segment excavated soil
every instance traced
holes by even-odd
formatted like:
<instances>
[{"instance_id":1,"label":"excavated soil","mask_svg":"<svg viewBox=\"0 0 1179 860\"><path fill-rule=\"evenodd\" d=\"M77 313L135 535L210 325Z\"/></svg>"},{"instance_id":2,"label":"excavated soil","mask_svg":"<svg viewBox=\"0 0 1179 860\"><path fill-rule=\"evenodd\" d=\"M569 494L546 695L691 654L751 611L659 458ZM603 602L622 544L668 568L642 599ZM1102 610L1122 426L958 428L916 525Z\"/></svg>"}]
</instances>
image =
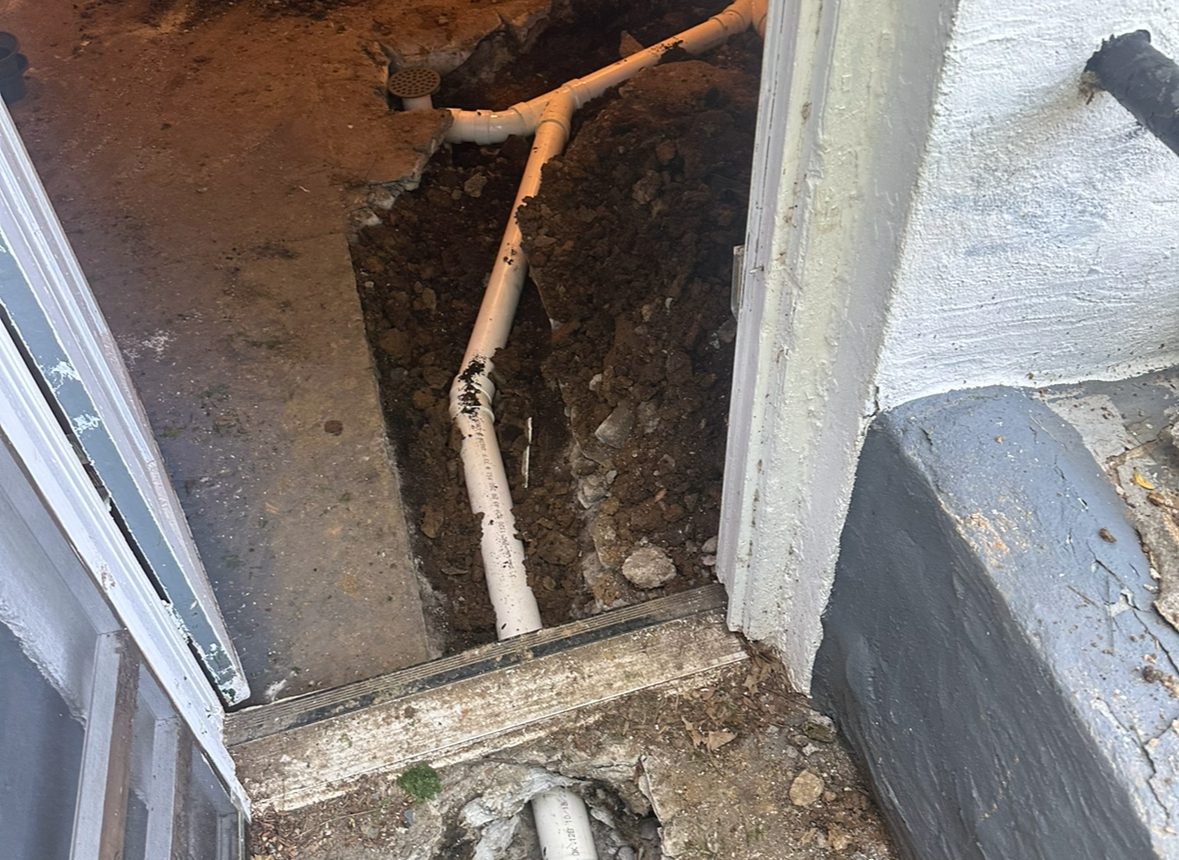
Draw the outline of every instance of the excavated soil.
<instances>
[{"instance_id":1,"label":"excavated soil","mask_svg":"<svg viewBox=\"0 0 1179 860\"><path fill-rule=\"evenodd\" d=\"M704 860L721 857L748 860L890 860L897 855L866 785L831 723L790 690L777 661L754 652L750 660L679 683L644 691L552 721L524 743L510 743L488 758L439 769L440 793L431 799L414 801L391 776L372 776L342 797L291 813L256 815L251 832L251 856L261 860L380 860L391 857L451 859L487 856L491 830L512 822L515 837L492 855L501 860L537 859L541 854L525 802L540 772L571 778L595 815L597 848L602 860Z\"/></svg>"},{"instance_id":2,"label":"excavated soil","mask_svg":"<svg viewBox=\"0 0 1179 860\"><path fill-rule=\"evenodd\" d=\"M702 584L712 579L735 327L729 308L732 250L743 238L755 115L759 42L750 36L698 60L672 56L580 114L571 144L545 171L541 193L521 215L533 280L526 289L509 346L495 357L498 427L533 585L547 625ZM416 191L402 194L383 223L360 231L353 250L390 428L401 466L423 572L442 602L449 649L458 650L495 638L478 550L478 523L469 511L446 401L528 150L527 141L510 141L501 147L456 146L439 152ZM535 80L528 62L519 65L490 88L501 94ZM676 9L646 41L682 29L684 12ZM602 65L597 56L563 78Z\"/></svg>"},{"instance_id":3,"label":"excavated soil","mask_svg":"<svg viewBox=\"0 0 1179 860\"><path fill-rule=\"evenodd\" d=\"M732 248L743 240L755 102L755 81L743 71L692 61L662 65L636 78L574 139L565 156L547 167L540 194L520 215L534 278L549 316L559 324L541 369L546 380L560 391L572 430L572 494L561 481L520 497L520 518L526 541L544 547L546 510L567 506L582 510L587 532L579 544L580 565L598 608L609 608L643 599L626 576L626 558L646 546L671 559L677 574L661 590L672 592L711 580L720 500L735 323L730 312Z\"/></svg>"}]
</instances>

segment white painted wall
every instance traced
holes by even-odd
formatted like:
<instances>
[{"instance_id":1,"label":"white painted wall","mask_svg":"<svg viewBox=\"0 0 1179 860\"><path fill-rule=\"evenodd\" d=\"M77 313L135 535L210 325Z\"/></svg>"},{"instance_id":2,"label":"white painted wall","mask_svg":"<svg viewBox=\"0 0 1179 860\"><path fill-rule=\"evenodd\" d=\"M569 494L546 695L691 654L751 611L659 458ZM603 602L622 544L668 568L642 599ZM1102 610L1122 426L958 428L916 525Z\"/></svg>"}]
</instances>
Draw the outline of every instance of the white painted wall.
<instances>
[{"instance_id":1,"label":"white painted wall","mask_svg":"<svg viewBox=\"0 0 1179 860\"><path fill-rule=\"evenodd\" d=\"M863 428L873 412L877 360L935 98L943 54L951 28L955 0L772 0L768 25L738 328L717 569L730 594L729 625L778 648L796 689L809 689L812 661L822 636L821 615L827 601Z\"/></svg>"},{"instance_id":2,"label":"white painted wall","mask_svg":"<svg viewBox=\"0 0 1179 860\"><path fill-rule=\"evenodd\" d=\"M1038 0L1020 5L992 0L961 0L945 63L923 165L907 231L879 371L879 402L883 409L930 393L992 384L1039 385L1093 378L1121 378L1179 363L1179 158L1145 130L1108 94L1100 93L1087 105L1077 86L1087 56L1109 35L1147 28L1160 51L1179 57L1179 3L1162 0Z\"/></svg>"},{"instance_id":3,"label":"white painted wall","mask_svg":"<svg viewBox=\"0 0 1179 860\"><path fill-rule=\"evenodd\" d=\"M1105 93L1087 104L1079 89L1082 68L1104 37L1146 27L1162 51L1179 56L1179 0L1026 0L771 0L732 398L718 571L730 594L729 625L778 648L796 688L807 690L863 435L876 413L922 395L991 384L1027 385L1128 376L1179 362L1179 160Z\"/></svg>"}]
</instances>

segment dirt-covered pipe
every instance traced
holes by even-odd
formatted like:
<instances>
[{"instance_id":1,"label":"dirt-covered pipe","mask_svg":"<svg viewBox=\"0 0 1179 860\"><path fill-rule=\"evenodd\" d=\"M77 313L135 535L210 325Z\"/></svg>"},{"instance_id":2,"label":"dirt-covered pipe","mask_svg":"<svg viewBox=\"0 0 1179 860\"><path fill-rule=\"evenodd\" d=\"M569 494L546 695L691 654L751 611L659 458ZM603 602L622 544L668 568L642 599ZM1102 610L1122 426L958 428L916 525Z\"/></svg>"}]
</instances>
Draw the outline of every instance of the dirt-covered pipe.
<instances>
[{"instance_id":1,"label":"dirt-covered pipe","mask_svg":"<svg viewBox=\"0 0 1179 860\"><path fill-rule=\"evenodd\" d=\"M538 193L543 165L562 151L568 139L575 103L570 93L560 90L550 99L537 126L534 142L471 336L461 370L452 387L450 411L462 435L461 457L472 510L482 516L481 552L489 594L496 616L497 638L506 639L543 627L534 595L527 581L523 548L515 524L510 491L496 434L493 408L494 384L490 378L494 354L506 345L523 285L527 267L517 215L525 199ZM597 856L585 803L576 793L562 787L541 793L531 801L544 856L553 860L594 860Z\"/></svg>"},{"instance_id":2,"label":"dirt-covered pipe","mask_svg":"<svg viewBox=\"0 0 1179 860\"><path fill-rule=\"evenodd\" d=\"M512 136L533 134L549 101L559 92L569 93L575 100L575 110L636 75L641 70L658 64L668 51L679 49L691 54L701 54L721 44L731 37L752 28L763 35L769 0L737 0L728 7L702 23L578 79L571 80L558 89L500 111L451 109L452 124L446 135L449 142L472 142L482 145L501 142Z\"/></svg>"},{"instance_id":3,"label":"dirt-covered pipe","mask_svg":"<svg viewBox=\"0 0 1179 860\"><path fill-rule=\"evenodd\" d=\"M1107 39L1086 64L1085 71L1089 83L1108 92L1143 125L1179 155L1179 65L1151 45L1151 34L1144 29Z\"/></svg>"},{"instance_id":4,"label":"dirt-covered pipe","mask_svg":"<svg viewBox=\"0 0 1179 860\"><path fill-rule=\"evenodd\" d=\"M509 136L535 134L533 145L507 224L460 370L451 388L450 412L461 434L461 456L471 509L481 517L481 553L488 590L496 617L497 638L504 639L542 628L536 599L527 581L523 546L517 532L509 486L495 431L493 357L507 342L528 268L517 217L525 199L538 194L543 166L562 151L568 139L573 111L642 70L659 62L665 52L676 47L699 54L752 27L764 34L767 0L738 0L700 25L530 101L501 112L453 110L454 123L447 140L485 144L503 141ZM545 860L595 860L597 856L585 802L570 789L560 788L539 793L531 802Z\"/></svg>"},{"instance_id":5,"label":"dirt-covered pipe","mask_svg":"<svg viewBox=\"0 0 1179 860\"><path fill-rule=\"evenodd\" d=\"M566 93L552 99L539 122L530 155L507 224L458 376L451 387L450 412L463 437L461 455L472 510L482 517L481 551L490 598L496 615L497 635L500 640L538 629L542 626L537 603L527 582L523 547L516 529L510 492L496 435L492 404L495 388L491 378L494 354L506 345L526 275L527 267L517 215L525 199L538 193L543 165L563 149L569 134L574 100Z\"/></svg>"}]
</instances>

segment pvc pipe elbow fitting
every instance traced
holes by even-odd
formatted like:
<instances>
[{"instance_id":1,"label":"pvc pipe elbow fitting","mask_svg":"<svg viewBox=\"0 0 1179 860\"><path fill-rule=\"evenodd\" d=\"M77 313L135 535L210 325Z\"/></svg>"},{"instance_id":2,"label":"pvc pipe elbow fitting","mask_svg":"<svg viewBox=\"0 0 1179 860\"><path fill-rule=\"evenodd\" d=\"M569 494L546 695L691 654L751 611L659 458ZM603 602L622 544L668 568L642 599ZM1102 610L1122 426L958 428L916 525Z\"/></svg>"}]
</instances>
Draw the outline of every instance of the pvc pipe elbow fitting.
<instances>
[{"instance_id":1,"label":"pvc pipe elbow fitting","mask_svg":"<svg viewBox=\"0 0 1179 860\"><path fill-rule=\"evenodd\" d=\"M503 111L467 110L451 109L452 124L446 135L446 140L452 143L469 142L485 145L503 142L511 136L532 134L543 106L535 111L535 118L528 117L522 109L527 109L531 103L521 103Z\"/></svg>"}]
</instances>

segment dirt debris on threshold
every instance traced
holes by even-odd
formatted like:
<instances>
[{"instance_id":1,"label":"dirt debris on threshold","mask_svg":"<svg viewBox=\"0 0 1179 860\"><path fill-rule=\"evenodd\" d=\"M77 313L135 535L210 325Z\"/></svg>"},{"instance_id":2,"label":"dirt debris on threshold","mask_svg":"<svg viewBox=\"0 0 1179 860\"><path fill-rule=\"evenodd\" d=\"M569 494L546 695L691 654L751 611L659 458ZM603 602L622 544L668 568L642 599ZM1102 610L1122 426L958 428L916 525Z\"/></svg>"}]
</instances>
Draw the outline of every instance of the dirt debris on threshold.
<instances>
[{"instance_id":1,"label":"dirt debris on threshold","mask_svg":"<svg viewBox=\"0 0 1179 860\"><path fill-rule=\"evenodd\" d=\"M598 851L604 860L704 860L717 857L744 860L887 860L895 856L877 809L831 723L809 707L806 699L789 691L778 662L754 652L749 661L659 689L642 692L547 723L540 739L519 742L509 737L495 757L439 768L440 793L414 800L397 783L396 775L367 777L345 796L294 813L256 815L251 834L251 857L269 860L423 860L492 857L498 860L530 860L540 855L526 802L534 792L554 783L568 784L584 796L594 816Z\"/></svg>"},{"instance_id":2,"label":"dirt debris on threshold","mask_svg":"<svg viewBox=\"0 0 1179 860\"><path fill-rule=\"evenodd\" d=\"M509 345L495 357L498 427L531 578L547 626L703 584L713 578L735 322L730 311L732 248L743 241L761 44L751 35L711 53L705 61L674 56L581 112L568 150L546 169L541 192L520 218L533 266ZM478 549L479 524L469 510L448 409L448 389L461 358L530 144L514 138L499 147L448 146L437 154L416 191L402 194L381 224L360 230L352 247L356 271L423 572L444 605L448 649L454 652L495 638ZM497 76L486 105L521 84L559 84L536 79L537 59L530 59ZM668 35L684 25L685 9L676 9L662 25ZM606 57L589 57L583 73L618 57L617 40ZM694 11L698 20L724 5L708 4ZM459 77L469 100L474 84Z\"/></svg>"}]
</instances>

